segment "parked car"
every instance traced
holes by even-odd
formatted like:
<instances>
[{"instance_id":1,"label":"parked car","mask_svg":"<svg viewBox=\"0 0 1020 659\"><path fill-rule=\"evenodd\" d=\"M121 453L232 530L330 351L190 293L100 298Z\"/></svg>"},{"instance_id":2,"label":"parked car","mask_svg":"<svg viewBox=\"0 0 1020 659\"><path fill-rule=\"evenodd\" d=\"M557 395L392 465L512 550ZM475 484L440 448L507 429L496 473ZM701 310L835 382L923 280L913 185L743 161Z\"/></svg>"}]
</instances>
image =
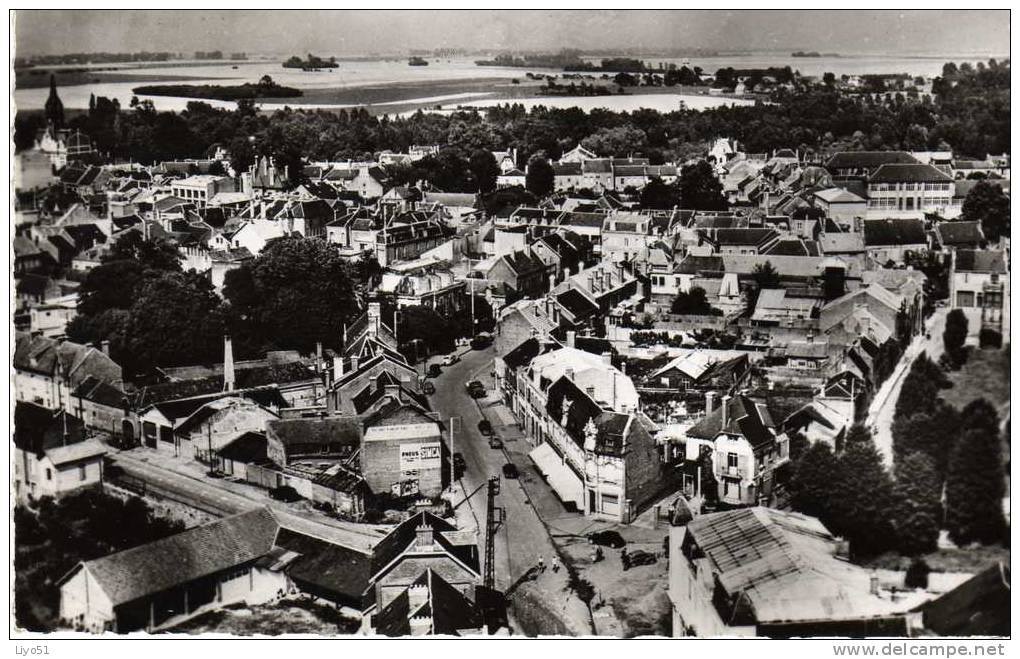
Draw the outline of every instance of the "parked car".
<instances>
[{"instance_id":1,"label":"parked car","mask_svg":"<svg viewBox=\"0 0 1020 659\"><path fill-rule=\"evenodd\" d=\"M434 384L430 381L425 381L422 385L422 391L427 395L431 395L435 393L435 388Z\"/></svg>"},{"instance_id":2,"label":"parked car","mask_svg":"<svg viewBox=\"0 0 1020 659\"><path fill-rule=\"evenodd\" d=\"M480 333L471 339L470 345L472 349L479 350L485 349L491 345L493 341L492 336L487 333Z\"/></svg>"},{"instance_id":3,"label":"parked car","mask_svg":"<svg viewBox=\"0 0 1020 659\"><path fill-rule=\"evenodd\" d=\"M495 449L502 449L503 445L502 441L498 437L494 436L490 436L488 441L490 448Z\"/></svg>"},{"instance_id":4,"label":"parked car","mask_svg":"<svg viewBox=\"0 0 1020 659\"><path fill-rule=\"evenodd\" d=\"M441 367L437 364L434 363L429 365L426 372L428 377L434 378L438 377L441 373Z\"/></svg>"},{"instance_id":5,"label":"parked car","mask_svg":"<svg viewBox=\"0 0 1020 659\"><path fill-rule=\"evenodd\" d=\"M635 550L635 551L621 554L621 558L624 570L639 566L657 564L657 558L655 554L641 550Z\"/></svg>"},{"instance_id":6,"label":"parked car","mask_svg":"<svg viewBox=\"0 0 1020 659\"><path fill-rule=\"evenodd\" d=\"M444 357L441 362L443 366L451 366L459 361L459 357L454 353L452 353L445 356Z\"/></svg>"},{"instance_id":7,"label":"parked car","mask_svg":"<svg viewBox=\"0 0 1020 659\"><path fill-rule=\"evenodd\" d=\"M293 487L285 485L269 489L269 493L270 497L276 500L287 502L299 501L302 498Z\"/></svg>"},{"instance_id":8,"label":"parked car","mask_svg":"<svg viewBox=\"0 0 1020 659\"><path fill-rule=\"evenodd\" d=\"M587 537L590 543L595 545L604 546L616 549L624 547L627 543L618 532L610 530L589 533Z\"/></svg>"},{"instance_id":9,"label":"parked car","mask_svg":"<svg viewBox=\"0 0 1020 659\"><path fill-rule=\"evenodd\" d=\"M475 379L466 383L467 391L472 398L483 398L486 394L486 390L483 384Z\"/></svg>"},{"instance_id":10,"label":"parked car","mask_svg":"<svg viewBox=\"0 0 1020 659\"><path fill-rule=\"evenodd\" d=\"M519 475L518 469L514 463L505 463L502 468L502 471L505 478L510 479L517 479Z\"/></svg>"},{"instance_id":11,"label":"parked car","mask_svg":"<svg viewBox=\"0 0 1020 659\"><path fill-rule=\"evenodd\" d=\"M477 426L480 433L485 436L489 436L493 435L493 429L491 423L487 419L483 419L478 422Z\"/></svg>"}]
</instances>

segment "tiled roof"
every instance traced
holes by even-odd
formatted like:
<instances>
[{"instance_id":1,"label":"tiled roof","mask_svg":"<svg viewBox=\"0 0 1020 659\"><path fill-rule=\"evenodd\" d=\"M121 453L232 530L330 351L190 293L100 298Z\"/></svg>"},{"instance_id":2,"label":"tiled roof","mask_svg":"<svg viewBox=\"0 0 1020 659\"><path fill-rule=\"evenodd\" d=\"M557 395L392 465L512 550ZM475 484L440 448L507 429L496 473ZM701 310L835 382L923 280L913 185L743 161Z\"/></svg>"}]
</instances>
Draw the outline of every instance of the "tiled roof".
<instances>
[{"instance_id":1,"label":"tiled roof","mask_svg":"<svg viewBox=\"0 0 1020 659\"><path fill-rule=\"evenodd\" d=\"M897 219L869 220L864 221L864 229L865 243L868 247L881 246L915 245L925 245L927 241L923 220L917 219L901 218Z\"/></svg>"},{"instance_id":2,"label":"tiled roof","mask_svg":"<svg viewBox=\"0 0 1020 659\"><path fill-rule=\"evenodd\" d=\"M295 418L270 420L266 422L267 435L275 438L285 445L296 444L321 444L338 443L359 446L361 439L361 423L357 416L331 416L323 418Z\"/></svg>"},{"instance_id":3,"label":"tiled roof","mask_svg":"<svg viewBox=\"0 0 1020 659\"><path fill-rule=\"evenodd\" d=\"M952 178L938 169L930 165L917 163L915 164L886 164L879 167L869 178L869 184L880 183L919 182L951 182Z\"/></svg>"},{"instance_id":4,"label":"tiled roof","mask_svg":"<svg viewBox=\"0 0 1020 659\"><path fill-rule=\"evenodd\" d=\"M832 171L836 169L872 169L888 163L917 163L916 159L908 153L903 151L845 151L834 154L826 164L826 168Z\"/></svg>"},{"instance_id":5,"label":"tiled roof","mask_svg":"<svg viewBox=\"0 0 1020 659\"><path fill-rule=\"evenodd\" d=\"M572 288L557 294L556 299L559 304L576 318L583 318L590 314L597 313L599 309L598 305L593 302L577 289Z\"/></svg>"},{"instance_id":6,"label":"tiled roof","mask_svg":"<svg viewBox=\"0 0 1020 659\"><path fill-rule=\"evenodd\" d=\"M943 245L976 244L984 241L984 236L981 230L980 222L974 221L953 221L949 222L940 222L936 228L937 233L940 241Z\"/></svg>"},{"instance_id":7,"label":"tiled roof","mask_svg":"<svg viewBox=\"0 0 1020 659\"><path fill-rule=\"evenodd\" d=\"M726 426L722 425L723 404L708 414L698 423L687 431L688 436L711 440L721 433L725 433L744 436L754 448L775 438L773 433L774 425L766 407L763 403L758 403L744 395L736 395L728 401Z\"/></svg>"},{"instance_id":8,"label":"tiled roof","mask_svg":"<svg viewBox=\"0 0 1020 659\"><path fill-rule=\"evenodd\" d=\"M1006 270L1003 252L996 250L957 250L955 256L955 270L961 272L983 272L1004 274Z\"/></svg>"}]
</instances>

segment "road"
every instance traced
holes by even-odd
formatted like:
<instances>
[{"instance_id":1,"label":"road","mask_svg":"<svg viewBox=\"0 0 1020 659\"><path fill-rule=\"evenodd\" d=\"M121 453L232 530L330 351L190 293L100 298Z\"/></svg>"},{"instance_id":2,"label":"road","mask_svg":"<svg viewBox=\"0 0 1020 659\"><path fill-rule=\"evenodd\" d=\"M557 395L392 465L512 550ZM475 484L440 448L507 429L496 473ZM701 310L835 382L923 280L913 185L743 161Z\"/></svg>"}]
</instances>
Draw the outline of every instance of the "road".
<instances>
[{"instance_id":1,"label":"road","mask_svg":"<svg viewBox=\"0 0 1020 659\"><path fill-rule=\"evenodd\" d=\"M110 455L111 461L127 475L146 483L146 490L153 493L217 516L225 516L268 505L283 522L294 528L352 548L367 551L384 536L377 529L386 530L382 527L350 524L328 518L317 512L297 511L286 503L260 496L240 494L227 488L229 484L214 480L198 478L147 461L145 454L134 451L115 452Z\"/></svg>"},{"instance_id":2,"label":"road","mask_svg":"<svg viewBox=\"0 0 1020 659\"><path fill-rule=\"evenodd\" d=\"M917 335L910 344L891 375L883 384L870 404L866 421L866 425L871 428L874 442L888 468L893 467L892 434L891 430L896 406L906 374L917 357L923 353L936 362L941 357L943 350L942 337L947 309L938 307L925 323L926 334Z\"/></svg>"},{"instance_id":3,"label":"road","mask_svg":"<svg viewBox=\"0 0 1020 659\"><path fill-rule=\"evenodd\" d=\"M490 476L500 476L501 488L495 504L505 510L505 521L497 533L494 551L496 588L509 591L527 575L526 589L533 602L539 600L541 609L558 618L532 633L594 633L589 612L576 598L567 598L567 576L565 568L555 573L549 568L557 552L543 517L547 520L564 512L526 455L530 447L515 426L504 427L494 415L489 415L497 434L504 439L504 449L492 449L476 427L483 417L479 404L467 394L465 383L477 378L491 386L491 372L494 350L490 348L482 351L470 350L462 353L459 363L443 368L443 373L434 380L436 391L430 398L431 405L446 424L451 416L462 418L454 439L454 451L462 453L467 467L457 486L467 493L475 492L466 503L478 524L480 545L484 555L486 488L482 487ZM505 479L502 474L502 466L512 460L520 472L520 479ZM541 556L547 569L539 574L535 569Z\"/></svg>"}]
</instances>

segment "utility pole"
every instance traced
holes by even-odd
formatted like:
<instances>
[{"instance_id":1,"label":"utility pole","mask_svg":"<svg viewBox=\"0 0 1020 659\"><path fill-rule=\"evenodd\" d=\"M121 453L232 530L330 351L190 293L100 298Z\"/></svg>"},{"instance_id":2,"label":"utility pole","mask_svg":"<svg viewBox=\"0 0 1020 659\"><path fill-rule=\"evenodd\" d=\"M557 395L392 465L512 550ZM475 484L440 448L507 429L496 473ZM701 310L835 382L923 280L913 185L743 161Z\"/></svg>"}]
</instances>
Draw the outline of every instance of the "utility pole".
<instances>
[{"instance_id":1,"label":"utility pole","mask_svg":"<svg viewBox=\"0 0 1020 659\"><path fill-rule=\"evenodd\" d=\"M491 590L495 590L495 575L494 540L496 532L505 519L505 509L494 505L495 496L500 493L500 480L498 476L488 478L485 548L484 569L484 586Z\"/></svg>"},{"instance_id":2,"label":"utility pole","mask_svg":"<svg viewBox=\"0 0 1020 659\"><path fill-rule=\"evenodd\" d=\"M450 416L449 421L449 435L450 457L450 473L451 477L450 484L451 493L454 487L454 482L456 479L456 467L454 458L455 454L454 447L454 430L455 420L459 420L459 417Z\"/></svg>"}]
</instances>

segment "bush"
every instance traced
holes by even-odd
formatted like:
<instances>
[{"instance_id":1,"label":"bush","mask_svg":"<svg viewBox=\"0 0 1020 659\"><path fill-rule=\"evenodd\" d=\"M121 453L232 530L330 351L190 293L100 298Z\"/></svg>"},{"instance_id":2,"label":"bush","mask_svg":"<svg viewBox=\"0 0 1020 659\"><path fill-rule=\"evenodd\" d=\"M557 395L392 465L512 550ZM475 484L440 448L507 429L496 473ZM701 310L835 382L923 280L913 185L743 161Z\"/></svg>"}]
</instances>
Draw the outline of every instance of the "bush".
<instances>
[{"instance_id":1,"label":"bush","mask_svg":"<svg viewBox=\"0 0 1020 659\"><path fill-rule=\"evenodd\" d=\"M908 589L915 589L920 588L925 590L928 586L928 579L931 569L923 559L918 558L912 561L906 572L904 582L904 587Z\"/></svg>"}]
</instances>

